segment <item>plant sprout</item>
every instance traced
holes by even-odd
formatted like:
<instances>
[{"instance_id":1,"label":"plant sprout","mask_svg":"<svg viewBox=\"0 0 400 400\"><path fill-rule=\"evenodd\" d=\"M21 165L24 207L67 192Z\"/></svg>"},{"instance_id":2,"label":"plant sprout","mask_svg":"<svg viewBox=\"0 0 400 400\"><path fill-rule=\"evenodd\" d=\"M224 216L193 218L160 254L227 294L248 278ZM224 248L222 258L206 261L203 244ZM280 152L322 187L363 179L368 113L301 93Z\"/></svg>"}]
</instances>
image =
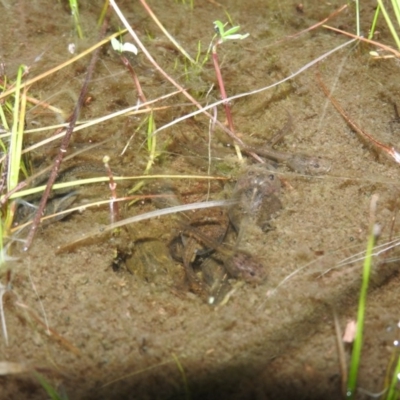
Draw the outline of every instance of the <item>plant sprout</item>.
<instances>
[{"instance_id":1,"label":"plant sprout","mask_svg":"<svg viewBox=\"0 0 400 400\"><path fill-rule=\"evenodd\" d=\"M235 33L240 30L240 26L235 26L225 31L225 28L226 24L223 24L221 21L217 20L218 21L214 21L214 28L216 32L219 37L219 39L216 44L217 45L221 44L227 40L242 40L248 37L250 33L243 34L239 34Z\"/></svg>"},{"instance_id":2,"label":"plant sprout","mask_svg":"<svg viewBox=\"0 0 400 400\"><path fill-rule=\"evenodd\" d=\"M217 20L218 21L214 21L214 28L217 33L218 39L214 43L212 47L212 56L221 95L221 97L223 100L227 99L227 95L225 89L223 80L219 64L217 52L217 46L228 40L241 40L247 38L250 34L237 34L241 26L235 26L225 31L225 26L222 22ZM234 133L234 129L232 116L230 106L228 102L225 102L224 105L229 128L232 133ZM242 160L242 155L239 147L235 142L234 146L239 160Z\"/></svg>"},{"instance_id":3,"label":"plant sprout","mask_svg":"<svg viewBox=\"0 0 400 400\"><path fill-rule=\"evenodd\" d=\"M120 53L125 52L130 52L135 54L136 55L138 54L138 50L136 46L133 44L128 42L124 43L120 42L118 39L114 38L111 39L111 44L114 50Z\"/></svg>"}]
</instances>

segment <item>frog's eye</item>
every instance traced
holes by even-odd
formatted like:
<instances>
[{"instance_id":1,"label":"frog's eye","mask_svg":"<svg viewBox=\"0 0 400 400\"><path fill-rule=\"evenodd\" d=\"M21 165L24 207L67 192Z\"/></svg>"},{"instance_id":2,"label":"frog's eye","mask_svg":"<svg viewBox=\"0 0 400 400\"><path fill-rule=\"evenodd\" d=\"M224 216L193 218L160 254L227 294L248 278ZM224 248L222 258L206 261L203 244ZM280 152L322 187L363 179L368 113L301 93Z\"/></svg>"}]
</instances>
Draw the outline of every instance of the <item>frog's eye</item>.
<instances>
[{"instance_id":1,"label":"frog's eye","mask_svg":"<svg viewBox=\"0 0 400 400\"><path fill-rule=\"evenodd\" d=\"M269 174L269 180L274 181L275 179L275 175L271 174L270 176Z\"/></svg>"}]
</instances>

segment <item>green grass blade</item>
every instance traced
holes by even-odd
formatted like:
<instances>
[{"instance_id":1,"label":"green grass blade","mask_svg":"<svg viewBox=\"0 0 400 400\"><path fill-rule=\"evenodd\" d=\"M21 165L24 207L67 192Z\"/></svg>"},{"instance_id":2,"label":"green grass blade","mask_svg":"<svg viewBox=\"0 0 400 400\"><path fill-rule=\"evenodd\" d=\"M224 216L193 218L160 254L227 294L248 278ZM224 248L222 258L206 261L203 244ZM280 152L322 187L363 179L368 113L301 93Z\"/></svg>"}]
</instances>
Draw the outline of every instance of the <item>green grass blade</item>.
<instances>
[{"instance_id":1,"label":"green grass blade","mask_svg":"<svg viewBox=\"0 0 400 400\"><path fill-rule=\"evenodd\" d=\"M106 16L109 5L109 0L106 0L104 3L99 19L96 26L101 27Z\"/></svg>"},{"instance_id":2,"label":"green grass blade","mask_svg":"<svg viewBox=\"0 0 400 400\"><path fill-rule=\"evenodd\" d=\"M368 37L368 38L370 41L373 37L376 29L376 26L380 11L380 6L378 5L376 9L372 23Z\"/></svg>"},{"instance_id":3,"label":"green grass blade","mask_svg":"<svg viewBox=\"0 0 400 400\"><path fill-rule=\"evenodd\" d=\"M69 2L71 10L74 20L75 26L79 39L82 39L83 37L83 33L80 24L80 19L79 12L78 1L76 0L69 0Z\"/></svg>"},{"instance_id":4,"label":"green grass blade","mask_svg":"<svg viewBox=\"0 0 400 400\"><path fill-rule=\"evenodd\" d=\"M34 372L34 374L36 378L44 389L49 397L53 400L66 400L69 398L63 394L59 394L49 382L40 374L36 372Z\"/></svg>"},{"instance_id":5,"label":"green grass blade","mask_svg":"<svg viewBox=\"0 0 400 400\"><path fill-rule=\"evenodd\" d=\"M400 27L400 7L399 0L392 0L392 4L396 17L397 21Z\"/></svg>"},{"instance_id":6,"label":"green grass blade","mask_svg":"<svg viewBox=\"0 0 400 400\"><path fill-rule=\"evenodd\" d=\"M15 94L15 100L13 110L13 123L11 133L9 153L8 176L7 189L12 190L18 183L20 170L22 149L23 133L25 121L25 114L26 96L22 96L25 100L23 105L21 102L21 82L23 73L25 69L25 66L20 66L18 70Z\"/></svg>"},{"instance_id":7,"label":"green grass blade","mask_svg":"<svg viewBox=\"0 0 400 400\"><path fill-rule=\"evenodd\" d=\"M174 359L178 369L181 374L184 386L185 394L185 398L186 400L190 400L191 398L191 396L187 379L184 369L177 356L173 353L172 352L172 356Z\"/></svg>"},{"instance_id":8,"label":"green grass blade","mask_svg":"<svg viewBox=\"0 0 400 400\"><path fill-rule=\"evenodd\" d=\"M9 129L7 121L3 108L3 107L0 103L0 120L3 128L7 131L9 131ZM7 152L6 147L3 141L4 140L0 140L0 144L1 150L5 153Z\"/></svg>"},{"instance_id":9,"label":"green grass blade","mask_svg":"<svg viewBox=\"0 0 400 400\"><path fill-rule=\"evenodd\" d=\"M360 36L360 13L359 0L356 0L356 32L357 36Z\"/></svg>"},{"instance_id":10,"label":"green grass blade","mask_svg":"<svg viewBox=\"0 0 400 400\"><path fill-rule=\"evenodd\" d=\"M388 388L388 392L386 398L386 400L395 400L399 399L400 392L398 387L400 372L400 356L398 356L397 361L397 363L394 371L392 377L390 384Z\"/></svg>"},{"instance_id":11,"label":"green grass blade","mask_svg":"<svg viewBox=\"0 0 400 400\"><path fill-rule=\"evenodd\" d=\"M378 5L379 5L381 9L389 29L395 41L398 48L399 50L400 48L400 39L395 28L394 27L392 22L386 9L383 4L382 0L378 0Z\"/></svg>"},{"instance_id":12,"label":"green grass blade","mask_svg":"<svg viewBox=\"0 0 400 400\"><path fill-rule=\"evenodd\" d=\"M362 348L364 320L365 316L366 300L370 276L372 255L375 242L374 226L373 223L368 240L366 252L366 256L364 261L362 283L359 300L357 320L357 325L356 336L354 341L349 373L346 398L350 399L354 399L357 382L357 379Z\"/></svg>"}]
</instances>

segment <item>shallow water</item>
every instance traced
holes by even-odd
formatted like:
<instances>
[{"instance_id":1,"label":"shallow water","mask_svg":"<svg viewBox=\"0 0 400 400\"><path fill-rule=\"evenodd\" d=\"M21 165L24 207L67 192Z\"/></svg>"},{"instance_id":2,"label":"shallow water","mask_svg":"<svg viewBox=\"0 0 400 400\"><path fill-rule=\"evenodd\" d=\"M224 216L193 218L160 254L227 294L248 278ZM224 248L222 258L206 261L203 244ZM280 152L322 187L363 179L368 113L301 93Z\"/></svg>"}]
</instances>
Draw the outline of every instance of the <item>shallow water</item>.
<instances>
[{"instance_id":1,"label":"shallow water","mask_svg":"<svg viewBox=\"0 0 400 400\"><path fill-rule=\"evenodd\" d=\"M171 262L155 278L153 270L130 274L134 243L152 242L168 244L178 231L180 218L173 215L133 224L113 235L101 234L70 251L57 254L56 250L94 230L100 231L110 223L109 206L90 208L41 229L27 255L15 250L20 259L12 264L13 292L5 295L5 312L10 344L0 341L1 359L38 367L55 387L64 389L70 398L261 398L336 399L341 397L341 378L333 313L335 309L342 331L348 320L356 318L363 252L368 234L371 195L379 194L376 220L383 226L379 245L398 235L398 166L373 150L350 129L318 87L315 66L272 89L231 101L234 126L242 139L256 146L268 140L285 125L288 111L293 118L293 128L276 147L283 152L316 155L331 161L332 167L327 175L305 176L277 164L275 173L282 179L281 210L270 222L266 232L256 225L247 229L241 247L260 258L267 269L268 280L259 286L238 285L226 304L212 308L186 287L182 264ZM292 39L288 37L320 21L342 5L338 3L307 2L302 12L291 2L232 1L195 3L193 10L185 3L151 4L154 12L179 43L195 58L199 42L204 55L213 34L213 20L226 20L226 13L251 36L243 41L223 43L218 52L228 96L271 85L295 72L314 59L348 40L321 27ZM199 114L157 134L158 157L150 173L159 174L214 175L225 180L159 179L146 182L139 194L174 194L180 203L229 198L241 169L230 139L217 127L209 144L209 119ZM13 79L19 64L30 65L29 79L73 57L66 50L73 41L79 53L97 41L96 24L102 2L91 2L80 9L86 39L77 40L67 5L56 2L51 11L45 1L3 2L0 62L6 62L6 74ZM395 60L371 60L368 47L351 45L323 60L318 67L323 80L355 122L382 142L396 146L399 127L393 111L399 89L398 79L387 79L397 73ZM367 307L365 335L358 386L371 392L381 392L397 331L398 248L375 257ZM145 116L133 115L112 119L74 133L71 153L112 137L111 141L79 155L67 165L82 162L102 168L102 156L109 154L111 167L117 176L142 175L148 160L145 125L136 132ZM211 59L199 70L189 65L148 16L139 3L124 2L120 5L136 32L158 63L203 105L220 99ZM138 96L132 78L110 46L103 47L80 119L87 120L136 105ZM30 106L26 118L27 130L65 121L76 103L89 61L87 57L32 85L28 94L63 110L59 114L39 106ZM175 90L140 53L137 57L129 56L147 99L156 99ZM1 378L1 398L42 398L45 394L29 373ZM154 111L156 126L161 126L196 109L181 94L155 105L170 107ZM156 197L121 206L121 217L128 217L170 205L171 195L162 201ZM107 182L86 188L79 197L80 206L94 199L108 200L110 196ZM50 163L57 151L58 141L32 153L33 165L37 170ZM354 32L354 9L346 9L328 24ZM17 303L26 305L62 337L50 335ZM367 32L374 9L373 1L362 6L362 28ZM26 135L27 146L53 134L52 130ZM117 194L124 197L137 181L118 182ZM211 211L197 211L186 215L193 221L212 217ZM392 43L384 25L379 27L381 42ZM114 15L110 33L122 26ZM225 121L224 110L218 107L218 120ZM245 165L256 163L245 154ZM349 348L345 348L347 362L350 356ZM358 398L367 398L360 390Z\"/></svg>"}]
</instances>

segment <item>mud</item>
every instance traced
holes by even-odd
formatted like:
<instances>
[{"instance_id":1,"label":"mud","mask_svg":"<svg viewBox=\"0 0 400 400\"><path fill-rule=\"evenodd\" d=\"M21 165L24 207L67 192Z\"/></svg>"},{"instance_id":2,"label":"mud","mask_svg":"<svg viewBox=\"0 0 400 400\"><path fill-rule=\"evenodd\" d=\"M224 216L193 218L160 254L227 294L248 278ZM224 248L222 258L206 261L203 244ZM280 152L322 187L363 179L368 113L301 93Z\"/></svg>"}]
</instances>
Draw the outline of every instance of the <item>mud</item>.
<instances>
[{"instance_id":1,"label":"mud","mask_svg":"<svg viewBox=\"0 0 400 400\"><path fill-rule=\"evenodd\" d=\"M3 296L9 343L0 338L0 360L25 365L29 372L0 376L0 399L48 398L32 371L39 371L56 390L72 399L201 399L340 399L343 391L334 318L336 312L341 330L356 317L363 259L370 227L370 204L372 195L379 194L375 218L382 228L373 262L358 383L357 399L383 390L388 366L398 349L392 344L399 338L398 319L398 222L399 166L356 136L317 85L316 70L354 121L381 142L397 146L400 127L393 110L400 88L394 59L372 60L367 46L351 44L279 86L231 101L234 125L239 137L249 144L268 142L286 123L289 111L294 127L274 148L284 153L307 154L329 160L332 168L324 175L300 174L277 162L270 171L283 185L278 196L282 207L263 229L256 223L247 228L239 246L260 259L266 269L267 281L255 286L232 279L228 300L213 308L185 284L185 268L162 250L154 251L154 259L141 256L143 247L153 244L165 248L176 235L183 216L166 216L132 224L116 232L101 233L110 222L110 206L85 207L94 200L108 200L111 195L107 182L87 186L76 201L81 210L40 229L28 254L21 251L26 230L18 234L15 226L11 254L19 259L5 264L12 272L12 289ZM194 2L194 8L181 2L151 3L152 9L169 32L194 58L201 43L202 60L214 33L212 21L232 18L250 38L221 45L217 51L228 96L272 85L349 39L321 27L290 38L333 13L342 3L306 2L301 10L294 2L228 1L217 3L212 1ZM117 181L118 196L142 196L120 205L121 219L170 205L171 192L183 203L230 198L241 169L257 162L245 153L243 165L239 164L230 138L217 127L209 134L210 120L199 114L157 133L157 157L149 174L215 176L223 179L154 178L146 180L138 192L129 193L139 180ZM5 63L7 76L13 79L20 64L30 65L29 79L71 58L67 45L74 42L78 53L96 43L101 1L82 4L80 11L85 38L77 40L67 2L3 1L1 7L0 61ZM68 162L93 164L101 168L104 155L110 156L110 166L117 177L141 176L148 162L147 133L143 115L130 115L112 119L74 133L69 154L110 138L107 142L75 157ZM151 54L162 67L203 105L221 99L211 59L200 69L190 65L154 24L138 1L118 4ZM29 95L61 109L60 113L30 103L27 113L25 147L52 135L54 129L31 131L65 121L76 103L89 61L87 57L30 86ZM137 104L138 97L132 78L111 46L103 47L80 119L86 121ZM140 51L137 57L128 55L148 100L170 93L176 89L163 79ZM156 104L155 121L157 128L196 109L182 95L177 95ZM34 171L52 163L60 142L55 141L31 152ZM327 23L354 32L354 9L348 8ZM375 2L362 3L362 30L368 32ZM61 254L56 250L84 236L88 231L98 231L96 237ZM378 40L392 45L390 34L381 20ZM206 220L212 213L202 210L185 214L192 220ZM122 25L113 15L109 33L115 32ZM345 358L349 363L351 345L345 345ZM217 118L224 123L223 107L219 106Z\"/></svg>"}]
</instances>

